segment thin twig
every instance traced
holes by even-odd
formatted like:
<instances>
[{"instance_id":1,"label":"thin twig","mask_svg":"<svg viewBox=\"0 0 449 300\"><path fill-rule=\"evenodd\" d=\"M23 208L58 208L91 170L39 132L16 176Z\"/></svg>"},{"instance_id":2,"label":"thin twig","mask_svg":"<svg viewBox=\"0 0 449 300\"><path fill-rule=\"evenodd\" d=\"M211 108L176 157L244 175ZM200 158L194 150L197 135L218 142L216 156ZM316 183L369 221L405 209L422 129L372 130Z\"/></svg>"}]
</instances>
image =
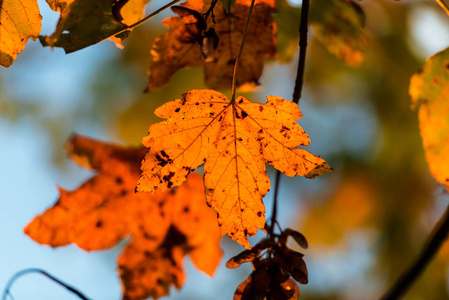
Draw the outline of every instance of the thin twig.
<instances>
[{"instance_id":1,"label":"thin twig","mask_svg":"<svg viewBox=\"0 0 449 300\"><path fill-rule=\"evenodd\" d=\"M440 6L448 15L449 17L449 7L446 3L441 0L436 0L436 1Z\"/></svg>"},{"instance_id":2,"label":"thin twig","mask_svg":"<svg viewBox=\"0 0 449 300\"><path fill-rule=\"evenodd\" d=\"M292 101L298 104L302 94L302 91L304 75L306 55L308 28L309 1L310 0L303 0L302 3L300 22L299 31L299 58L297 72L292 100Z\"/></svg>"},{"instance_id":3,"label":"thin twig","mask_svg":"<svg viewBox=\"0 0 449 300\"><path fill-rule=\"evenodd\" d=\"M273 201L273 206L272 210L271 221L268 234L270 239L271 238L272 238L274 231L275 224L277 223L277 202L279 186L280 182L281 173L278 169L276 172L275 183L275 185Z\"/></svg>"},{"instance_id":4,"label":"thin twig","mask_svg":"<svg viewBox=\"0 0 449 300\"><path fill-rule=\"evenodd\" d=\"M244 31L239 51L235 62L232 80L232 92L231 103L235 102L236 85L237 75L237 71L239 66L239 62L243 49L245 42L250 21L252 12L255 2L255 0L252 0L251 3Z\"/></svg>"},{"instance_id":5,"label":"thin twig","mask_svg":"<svg viewBox=\"0 0 449 300\"><path fill-rule=\"evenodd\" d=\"M144 18L137 22L125 28L125 29L118 33L117 34L121 33L127 30L130 30L144 23L154 17L161 12L177 3L181 1L182 0L174 0L160 8Z\"/></svg>"},{"instance_id":6,"label":"thin twig","mask_svg":"<svg viewBox=\"0 0 449 300\"><path fill-rule=\"evenodd\" d=\"M85 300L89 300L89 298L88 298L79 291L73 287L68 285L52 275L43 270L35 268L31 268L29 269L25 269L18 272L11 277L7 284L5 288L2 296L2 300L6 300L8 295L12 295L10 291L13 284L18 278L24 275L31 273L37 273L43 275L48 278L67 289L67 290L76 295L81 299Z\"/></svg>"},{"instance_id":7,"label":"thin twig","mask_svg":"<svg viewBox=\"0 0 449 300\"><path fill-rule=\"evenodd\" d=\"M449 233L449 205L445 212L433 229L428 241L418 258L405 273L403 273L393 286L380 298L383 300L388 300L399 299L405 293L424 270L440 248L443 243L447 238Z\"/></svg>"}]
</instances>

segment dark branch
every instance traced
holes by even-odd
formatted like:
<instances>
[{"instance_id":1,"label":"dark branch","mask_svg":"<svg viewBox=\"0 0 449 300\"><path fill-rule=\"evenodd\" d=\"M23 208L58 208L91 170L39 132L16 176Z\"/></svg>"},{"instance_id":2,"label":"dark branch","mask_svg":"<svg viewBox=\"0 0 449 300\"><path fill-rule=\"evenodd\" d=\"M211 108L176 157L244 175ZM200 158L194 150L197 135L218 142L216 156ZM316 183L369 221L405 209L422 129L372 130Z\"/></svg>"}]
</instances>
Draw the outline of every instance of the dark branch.
<instances>
[{"instance_id":1,"label":"dark branch","mask_svg":"<svg viewBox=\"0 0 449 300\"><path fill-rule=\"evenodd\" d=\"M24 275L31 273L37 273L43 275L48 278L67 289L70 292L76 295L81 299L85 300L89 300L89 298L88 298L79 291L73 287L63 282L57 278L43 270L35 268L32 268L28 269L22 270L13 275L8 282L3 293L2 300L6 300L8 295L11 296L11 292L10 291L12 286L16 280Z\"/></svg>"},{"instance_id":2,"label":"dark branch","mask_svg":"<svg viewBox=\"0 0 449 300\"><path fill-rule=\"evenodd\" d=\"M424 248L418 258L413 264L380 299L384 300L399 299L410 287L425 269L440 248L443 243L447 238L449 233L449 206L443 215L433 229L426 246Z\"/></svg>"},{"instance_id":3,"label":"dark branch","mask_svg":"<svg viewBox=\"0 0 449 300\"><path fill-rule=\"evenodd\" d=\"M301 97L303 84L304 72L305 68L306 52L307 45L308 27L309 2L310 0L302 0L301 16L299 30L299 58L296 78L292 101L298 104Z\"/></svg>"}]
</instances>

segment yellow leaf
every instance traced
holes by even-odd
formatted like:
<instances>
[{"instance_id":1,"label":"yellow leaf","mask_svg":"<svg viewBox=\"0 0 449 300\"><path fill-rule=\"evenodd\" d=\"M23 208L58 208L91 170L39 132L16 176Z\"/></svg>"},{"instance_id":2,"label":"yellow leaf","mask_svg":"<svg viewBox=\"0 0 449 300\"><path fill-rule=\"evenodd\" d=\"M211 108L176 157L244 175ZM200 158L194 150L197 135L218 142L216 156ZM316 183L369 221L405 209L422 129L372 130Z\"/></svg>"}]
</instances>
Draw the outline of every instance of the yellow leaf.
<instances>
[{"instance_id":1,"label":"yellow leaf","mask_svg":"<svg viewBox=\"0 0 449 300\"><path fill-rule=\"evenodd\" d=\"M0 2L0 66L9 67L24 48L29 38L36 40L41 30L41 20L42 18L39 12L39 8L36 0L4 0Z\"/></svg>"},{"instance_id":2,"label":"yellow leaf","mask_svg":"<svg viewBox=\"0 0 449 300\"><path fill-rule=\"evenodd\" d=\"M149 130L149 135L143 139L144 145L150 148L144 159L141 167L143 171L136 190L154 192L158 189L162 191L181 185L191 171L204 164L204 181L207 202L217 211L222 234L228 233L232 238L249 249L251 247L245 237L255 235L258 228L263 228L265 223L265 209L262 199L270 189L270 183L265 168L265 161L289 176L302 175L314 177L332 170L323 159L314 156L307 151L296 147L309 144L309 137L296 122L302 115L296 104L275 96L269 96L266 104L253 103L240 96L233 104L225 96L212 90L193 90L184 95L182 99L167 103L157 109L155 114L169 120L152 125Z\"/></svg>"},{"instance_id":3,"label":"yellow leaf","mask_svg":"<svg viewBox=\"0 0 449 300\"><path fill-rule=\"evenodd\" d=\"M412 76L410 83L410 88L409 92L412 99L412 106L415 108L419 107L418 114L421 134L426 157L431 173L439 183L444 184L449 190L449 48L448 48L427 59L426 63L422 71Z\"/></svg>"},{"instance_id":4,"label":"yellow leaf","mask_svg":"<svg viewBox=\"0 0 449 300\"><path fill-rule=\"evenodd\" d=\"M55 205L36 218L25 228L25 232L37 242L55 247L74 243L86 250L100 250L112 247L130 235L129 241L117 261L123 285L124 299L143 299L149 297L158 298L169 294L172 285L179 289L184 283L183 258L190 253L194 266L212 276L223 254L218 245L221 239L214 212L206 206L201 176L195 173L191 174L184 184L175 190L158 193L154 195L134 192L135 186L139 176L140 161L146 150L142 148L126 148L104 143L76 135L68 144L69 154L84 166L98 170L98 174L72 192L61 190L61 195Z\"/></svg>"}]
</instances>

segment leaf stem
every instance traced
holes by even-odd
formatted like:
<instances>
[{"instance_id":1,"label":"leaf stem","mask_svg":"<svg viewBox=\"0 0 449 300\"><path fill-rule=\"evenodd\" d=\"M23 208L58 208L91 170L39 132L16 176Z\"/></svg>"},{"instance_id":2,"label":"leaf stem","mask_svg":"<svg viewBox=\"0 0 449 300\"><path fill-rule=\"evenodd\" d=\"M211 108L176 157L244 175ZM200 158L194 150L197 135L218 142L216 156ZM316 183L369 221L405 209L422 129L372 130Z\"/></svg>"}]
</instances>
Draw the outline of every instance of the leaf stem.
<instances>
[{"instance_id":1,"label":"leaf stem","mask_svg":"<svg viewBox=\"0 0 449 300\"><path fill-rule=\"evenodd\" d=\"M292 101L298 104L302 94L303 81L304 77L305 66L306 54L307 43L308 31L308 24L309 4L309 0L303 0L302 2L300 22L299 31L299 58L297 72L293 94Z\"/></svg>"},{"instance_id":2,"label":"leaf stem","mask_svg":"<svg viewBox=\"0 0 449 300\"><path fill-rule=\"evenodd\" d=\"M31 268L29 269L25 269L18 272L11 277L8 282L5 288L2 296L2 300L6 300L7 295L11 295L10 291L13 284L20 277L29 273L37 273L43 275L48 278L60 285L64 287L70 292L76 295L81 299L85 300L89 300L89 298L88 298L79 291L73 287L63 282L57 278L43 270L35 268Z\"/></svg>"},{"instance_id":3,"label":"leaf stem","mask_svg":"<svg viewBox=\"0 0 449 300\"><path fill-rule=\"evenodd\" d=\"M167 4L150 14L139 21L133 24L128 26L124 29L117 33L118 34L128 30L130 30L142 24L151 19L161 12L177 3L181 1L182 0L173 0Z\"/></svg>"},{"instance_id":4,"label":"leaf stem","mask_svg":"<svg viewBox=\"0 0 449 300\"><path fill-rule=\"evenodd\" d=\"M435 255L443 243L447 239L449 232L449 205L448 207L443 215L434 227L429 237L429 239L416 261L412 264L406 272L402 274L396 282L380 299L385 300L399 299L410 287L413 283L421 274Z\"/></svg>"},{"instance_id":5,"label":"leaf stem","mask_svg":"<svg viewBox=\"0 0 449 300\"><path fill-rule=\"evenodd\" d=\"M446 13L449 17L449 6L444 2L442 1L444 0L436 0L436 1L440 6Z\"/></svg>"},{"instance_id":6,"label":"leaf stem","mask_svg":"<svg viewBox=\"0 0 449 300\"><path fill-rule=\"evenodd\" d=\"M240 47L235 63L233 72L232 83L232 92L231 103L235 103L236 84L237 76L237 72L239 65L240 58L242 53L245 42L250 21L252 12L255 2L255 0L252 0L251 3L244 31Z\"/></svg>"}]
</instances>

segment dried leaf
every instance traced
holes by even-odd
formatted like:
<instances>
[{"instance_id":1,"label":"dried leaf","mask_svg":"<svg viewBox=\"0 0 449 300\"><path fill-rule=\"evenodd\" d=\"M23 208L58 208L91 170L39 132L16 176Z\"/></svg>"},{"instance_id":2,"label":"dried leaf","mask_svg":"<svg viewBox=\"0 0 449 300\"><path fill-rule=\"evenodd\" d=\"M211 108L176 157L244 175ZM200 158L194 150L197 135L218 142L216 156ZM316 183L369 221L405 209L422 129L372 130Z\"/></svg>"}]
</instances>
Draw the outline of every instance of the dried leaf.
<instances>
[{"instance_id":1,"label":"dried leaf","mask_svg":"<svg viewBox=\"0 0 449 300\"><path fill-rule=\"evenodd\" d=\"M42 18L39 12L39 8L36 0L2 0L0 3L0 65L7 67L13 64L14 61L19 53L24 50L26 44L30 38L35 41L41 30L41 20Z\"/></svg>"},{"instance_id":2,"label":"dried leaf","mask_svg":"<svg viewBox=\"0 0 449 300\"><path fill-rule=\"evenodd\" d=\"M50 8L54 11L61 12L65 10L71 3L75 1L76 0L46 0L46 1Z\"/></svg>"},{"instance_id":3,"label":"dried leaf","mask_svg":"<svg viewBox=\"0 0 449 300\"><path fill-rule=\"evenodd\" d=\"M289 228L288 228L283 231L282 236L286 235L285 236L286 238L291 235L298 244L300 246L305 249L309 248L308 247L308 244L306 238L300 233L299 232Z\"/></svg>"},{"instance_id":4,"label":"dried leaf","mask_svg":"<svg viewBox=\"0 0 449 300\"><path fill-rule=\"evenodd\" d=\"M226 266L226 267L231 269L239 267L242 263L253 261L255 259L256 259L260 251L255 251L254 247L252 250L246 250L233 257L227 261Z\"/></svg>"},{"instance_id":5,"label":"dried leaf","mask_svg":"<svg viewBox=\"0 0 449 300\"><path fill-rule=\"evenodd\" d=\"M250 276L238 286L233 297L233 300L253 300L252 295L252 277Z\"/></svg>"},{"instance_id":6,"label":"dried leaf","mask_svg":"<svg viewBox=\"0 0 449 300\"><path fill-rule=\"evenodd\" d=\"M193 90L184 95L182 100L176 100L165 104L156 110L156 115L170 120L151 125L148 136L143 139L144 145L150 148L142 164L142 175L137 186L137 190L154 192L158 189L164 191L174 186L179 186L191 171L204 164L204 180L207 202L217 211L222 234L228 233L235 240L245 247L251 248L246 237L255 235L258 228L264 228L265 220L264 216L265 210L262 199L270 189L270 183L265 168L265 161L289 176L316 174L323 174L332 170L324 160L296 147L309 144L309 137L296 122L302 115L296 104L275 96L268 96L266 104L253 103L240 96L233 104L223 95L212 90Z\"/></svg>"},{"instance_id":7,"label":"dried leaf","mask_svg":"<svg viewBox=\"0 0 449 300\"><path fill-rule=\"evenodd\" d=\"M448 48L427 59L426 63L422 71L415 74L411 79L409 92L412 99L412 105L415 109L419 107L418 114L421 136L422 136L426 157L431 173L439 183L444 185L449 189L449 93L449 48Z\"/></svg>"},{"instance_id":8,"label":"dried leaf","mask_svg":"<svg viewBox=\"0 0 449 300\"><path fill-rule=\"evenodd\" d=\"M79 0L57 1L49 1L50 7L55 10L61 11L61 15L54 33L50 36L40 36L40 40L43 46L60 47L64 48L66 53L70 53L79 50L97 43L106 39L114 37L113 40L119 42L126 38L130 31L127 27L142 18L144 6L150 1L148 0L99 0L95 1L87 0ZM116 3L125 3L123 6Z\"/></svg>"},{"instance_id":9,"label":"dried leaf","mask_svg":"<svg viewBox=\"0 0 449 300\"><path fill-rule=\"evenodd\" d=\"M154 91L166 85L176 71L188 67L205 66L205 80L208 87L215 89L231 87L232 75L235 61L241 42L248 12L250 1L242 0L236 1L231 14L226 13L223 5L219 1L214 8L215 25L211 16L205 22L202 16L211 6L211 0L189 0L180 6L194 11L190 14L183 14L178 10L174 10L180 17L171 17L164 20L163 24L170 29L169 31L155 41L152 51L153 58L149 66L149 81L147 89L148 92ZM252 15L247 38L240 62L239 72L237 78L237 85L249 84L256 85L262 73L263 65L263 57L273 57L276 53L276 27L271 15L275 9L275 1L269 0L257 0ZM215 35L211 41L207 34L212 28ZM215 43L214 39L218 39L218 44ZM202 22L203 26L197 26Z\"/></svg>"},{"instance_id":10,"label":"dried leaf","mask_svg":"<svg viewBox=\"0 0 449 300\"><path fill-rule=\"evenodd\" d=\"M357 2L350 0L313 0L310 9L310 22L314 30L316 37L328 50L331 53L351 67L358 67L364 59L364 50L366 46L366 42L363 29L365 22L365 15L361 7Z\"/></svg>"},{"instance_id":11,"label":"dried leaf","mask_svg":"<svg viewBox=\"0 0 449 300\"><path fill-rule=\"evenodd\" d=\"M122 279L125 299L141 299L149 297L157 298L167 295L172 284L179 289L183 284L184 278L182 262L185 255L190 254L193 262L199 269L212 276L222 254L219 245L220 235L214 214L205 204L201 175L195 174L190 175L186 182L175 190L158 193L154 195L143 193L134 193L134 188L139 176L139 165L145 149L125 148L108 144L75 135L68 145L69 153L84 166L99 170L98 174L72 192L61 190L61 195L57 203L42 215L37 217L25 228L25 232L37 242L55 247L74 243L86 250L98 250L110 248L130 235L130 240L118 259L119 272Z\"/></svg>"}]
</instances>

